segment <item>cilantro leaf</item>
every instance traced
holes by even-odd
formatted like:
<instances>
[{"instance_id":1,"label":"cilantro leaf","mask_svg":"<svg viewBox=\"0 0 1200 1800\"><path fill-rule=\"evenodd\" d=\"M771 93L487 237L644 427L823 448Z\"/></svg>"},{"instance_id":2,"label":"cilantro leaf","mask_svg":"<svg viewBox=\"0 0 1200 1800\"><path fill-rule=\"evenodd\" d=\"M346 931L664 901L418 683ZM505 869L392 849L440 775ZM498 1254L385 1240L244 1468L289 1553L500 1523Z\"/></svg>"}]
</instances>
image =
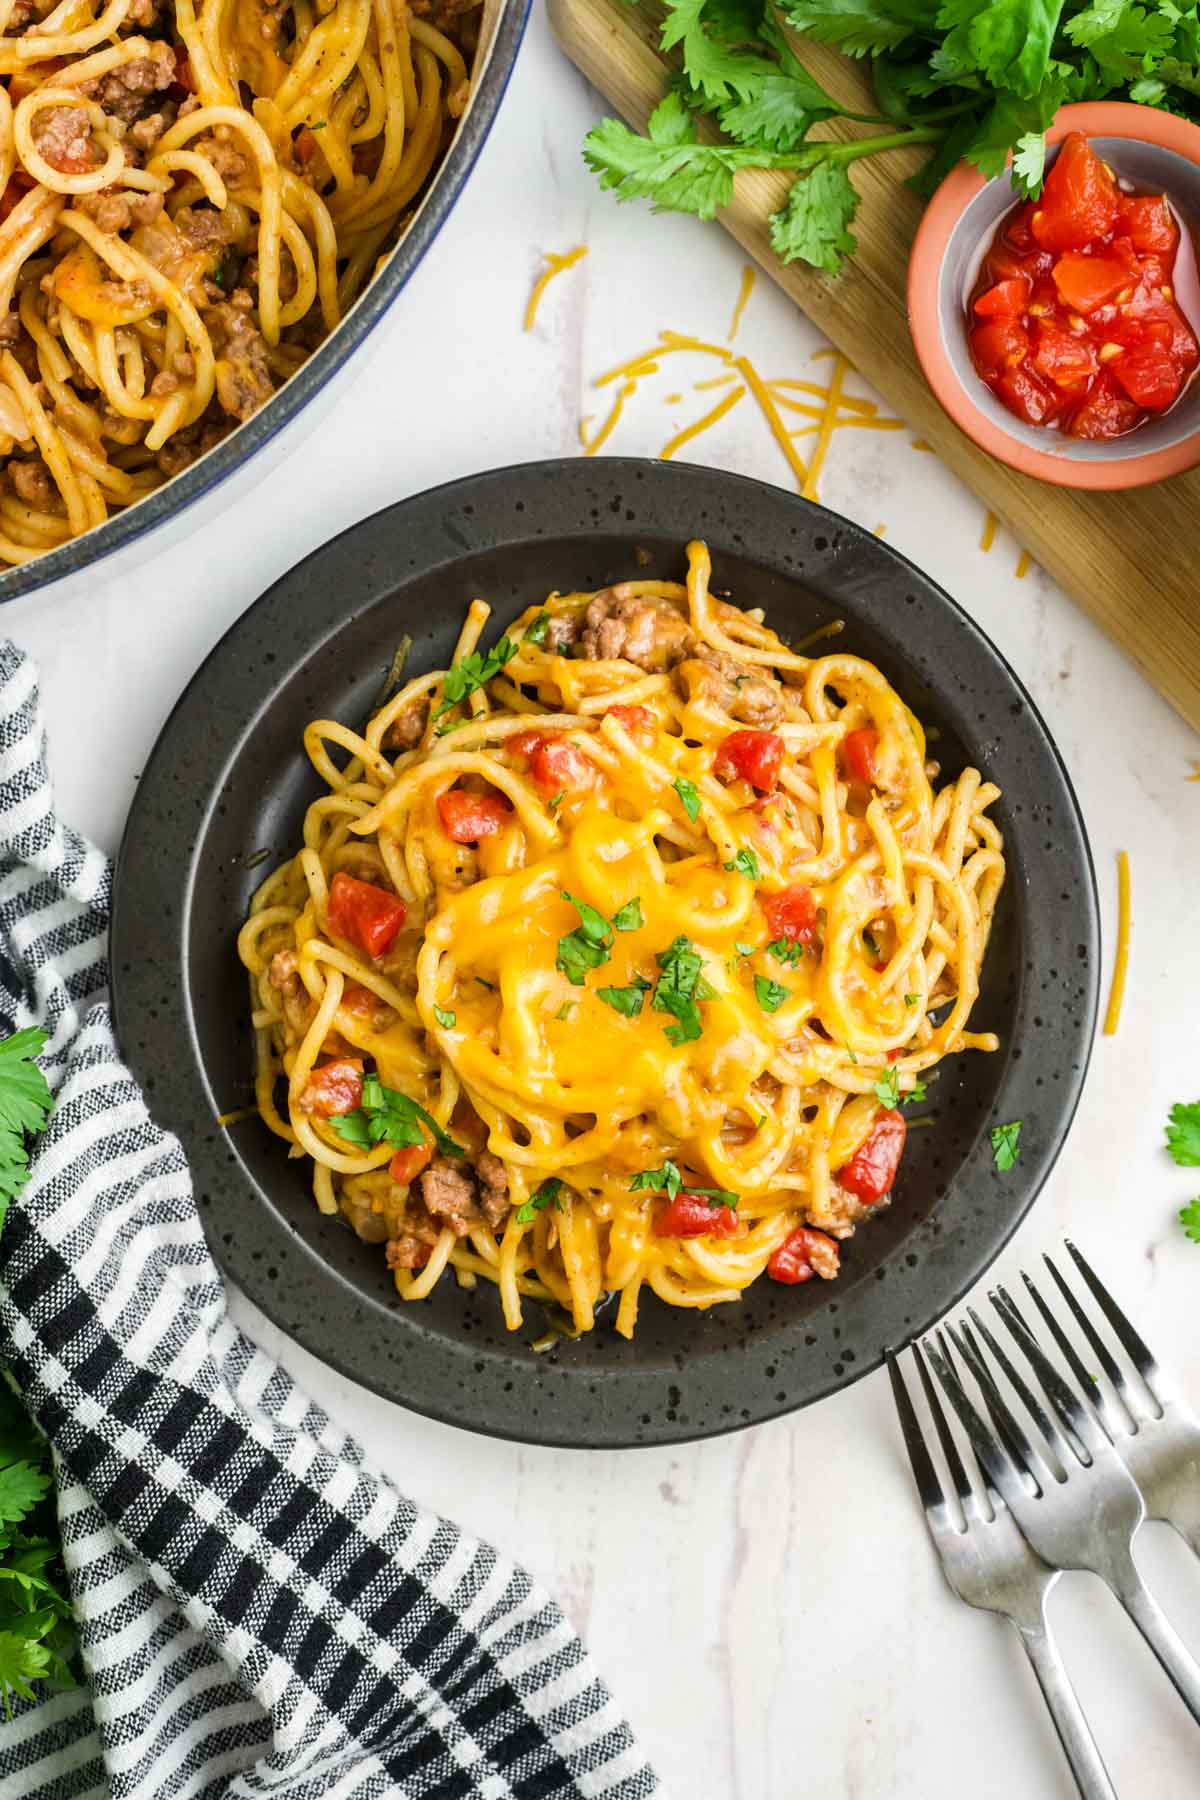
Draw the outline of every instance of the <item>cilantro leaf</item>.
<instances>
[{"instance_id":1,"label":"cilantro leaf","mask_svg":"<svg viewBox=\"0 0 1200 1800\"><path fill-rule=\"evenodd\" d=\"M931 25L933 10L918 3L904 8L880 4L880 0L785 0L782 10L786 21L795 29L823 43L833 45L850 57L878 55L895 49L923 25Z\"/></svg>"},{"instance_id":2,"label":"cilantro leaf","mask_svg":"<svg viewBox=\"0 0 1200 1800\"><path fill-rule=\"evenodd\" d=\"M771 246L784 262L800 260L829 273L836 272L844 256L855 253L857 241L849 227L858 208L858 195L844 166L825 159L795 181L783 208L771 216L769 223Z\"/></svg>"},{"instance_id":3,"label":"cilantro leaf","mask_svg":"<svg viewBox=\"0 0 1200 1800\"><path fill-rule=\"evenodd\" d=\"M893 1067L889 1067L878 1081L874 1083L873 1091L884 1107L895 1109L899 1104L900 1099L898 1071Z\"/></svg>"},{"instance_id":4,"label":"cilantro leaf","mask_svg":"<svg viewBox=\"0 0 1200 1800\"><path fill-rule=\"evenodd\" d=\"M542 610L534 618L525 632L522 641L540 647L545 644L551 620L548 611Z\"/></svg>"},{"instance_id":5,"label":"cilantro leaf","mask_svg":"<svg viewBox=\"0 0 1200 1800\"><path fill-rule=\"evenodd\" d=\"M660 46L665 51L681 45L685 80L692 89L709 102L722 102L734 95L743 100L748 99L760 79L771 70L772 64L733 48L705 28L706 0L666 0L666 15L661 29Z\"/></svg>"},{"instance_id":6,"label":"cilantro leaf","mask_svg":"<svg viewBox=\"0 0 1200 1800\"><path fill-rule=\"evenodd\" d=\"M1022 1126L1022 1121L1015 1121L992 1128L990 1136L995 1166L999 1172L1007 1172L1014 1166L1019 1154L1019 1142Z\"/></svg>"},{"instance_id":7,"label":"cilantro leaf","mask_svg":"<svg viewBox=\"0 0 1200 1800\"><path fill-rule=\"evenodd\" d=\"M337 1134L357 1148L366 1149L385 1142L398 1148L417 1147L427 1142L421 1126L426 1128L440 1152L445 1156L461 1158L467 1153L421 1105L402 1092L384 1086L376 1073L364 1076L361 1108L331 1118L330 1122Z\"/></svg>"},{"instance_id":8,"label":"cilantro leaf","mask_svg":"<svg viewBox=\"0 0 1200 1800\"><path fill-rule=\"evenodd\" d=\"M646 138L614 119L605 119L588 133L584 143L585 161L600 178L601 187L615 192L619 200L650 199L656 211L682 211L709 220L732 199L734 171L742 167L769 166L774 159L769 151L696 142L694 128L682 98L672 89L651 116Z\"/></svg>"},{"instance_id":9,"label":"cilantro leaf","mask_svg":"<svg viewBox=\"0 0 1200 1800\"><path fill-rule=\"evenodd\" d=\"M672 784L690 822L695 823L700 813L700 797L695 784L686 778L679 776Z\"/></svg>"},{"instance_id":10,"label":"cilantro leaf","mask_svg":"<svg viewBox=\"0 0 1200 1800\"><path fill-rule=\"evenodd\" d=\"M464 657L446 673L443 683L443 698L433 715L439 718L487 683L516 655L519 645L504 634L487 654L476 651ZM454 727L447 725L438 728L439 735Z\"/></svg>"},{"instance_id":11,"label":"cilantro leaf","mask_svg":"<svg viewBox=\"0 0 1200 1800\"><path fill-rule=\"evenodd\" d=\"M51 1487L51 1475L23 1458L0 1468L0 1524L15 1524L21 1522L49 1492Z\"/></svg>"},{"instance_id":12,"label":"cilantro leaf","mask_svg":"<svg viewBox=\"0 0 1200 1800\"><path fill-rule=\"evenodd\" d=\"M698 1001L713 998L715 991L702 977L702 957L685 935L679 934L667 949L656 956L661 973L652 997L652 1009L671 1013L678 1023L663 1028L668 1041L675 1045L699 1039L703 1030Z\"/></svg>"},{"instance_id":13,"label":"cilantro leaf","mask_svg":"<svg viewBox=\"0 0 1200 1800\"><path fill-rule=\"evenodd\" d=\"M562 1181L556 1177L551 1177L541 1184L537 1190L517 1209L516 1216L517 1223L526 1224L532 1222L537 1212L544 1210L553 1204L559 1211L565 1210L565 1204L561 1197Z\"/></svg>"},{"instance_id":14,"label":"cilantro leaf","mask_svg":"<svg viewBox=\"0 0 1200 1800\"><path fill-rule=\"evenodd\" d=\"M53 1103L52 1096L44 1075L35 1060L47 1041L47 1033L39 1027L28 1027L0 1041L0 1227L10 1201L24 1188L30 1178L26 1138L44 1128Z\"/></svg>"},{"instance_id":15,"label":"cilantro leaf","mask_svg":"<svg viewBox=\"0 0 1200 1800\"><path fill-rule=\"evenodd\" d=\"M642 928L644 922L642 915L640 897L635 896L613 916L612 923L618 932L627 932Z\"/></svg>"},{"instance_id":16,"label":"cilantro leaf","mask_svg":"<svg viewBox=\"0 0 1200 1800\"><path fill-rule=\"evenodd\" d=\"M755 954L755 946L745 942L740 941L736 941L734 947L738 955L743 956L749 956ZM768 946L769 951L773 946Z\"/></svg>"},{"instance_id":17,"label":"cilantro leaf","mask_svg":"<svg viewBox=\"0 0 1200 1800\"><path fill-rule=\"evenodd\" d=\"M644 995L650 988L650 983L638 975L632 984L625 987L608 987L597 989L597 997L623 1016L629 1018L639 1017L643 1009Z\"/></svg>"},{"instance_id":18,"label":"cilantro leaf","mask_svg":"<svg viewBox=\"0 0 1200 1800\"><path fill-rule=\"evenodd\" d=\"M602 966L608 959L608 952L613 940L613 929L595 908L571 895L567 890L560 890L562 898L575 907L580 916L580 926L559 940L555 966L576 986L584 986L587 971Z\"/></svg>"},{"instance_id":19,"label":"cilantro leaf","mask_svg":"<svg viewBox=\"0 0 1200 1800\"><path fill-rule=\"evenodd\" d=\"M1186 1236L1193 1242L1200 1243L1200 1198L1196 1198L1180 1209L1178 1216Z\"/></svg>"},{"instance_id":20,"label":"cilantro leaf","mask_svg":"<svg viewBox=\"0 0 1200 1800\"><path fill-rule=\"evenodd\" d=\"M453 1010L445 1009L435 1006L433 1009L435 1018L439 1025L448 1030L454 1028L456 1024L456 1014Z\"/></svg>"},{"instance_id":21,"label":"cilantro leaf","mask_svg":"<svg viewBox=\"0 0 1200 1800\"><path fill-rule=\"evenodd\" d=\"M800 939L781 936L767 944L767 953L787 966L795 967L805 956L805 945Z\"/></svg>"},{"instance_id":22,"label":"cilantro leaf","mask_svg":"<svg viewBox=\"0 0 1200 1800\"><path fill-rule=\"evenodd\" d=\"M666 1193L669 1199L674 1199L682 1188L682 1178L676 1164L667 1158L658 1168L640 1171L633 1176L629 1184L632 1191L646 1190Z\"/></svg>"},{"instance_id":23,"label":"cilantro leaf","mask_svg":"<svg viewBox=\"0 0 1200 1800\"><path fill-rule=\"evenodd\" d=\"M580 900L565 890L560 890L561 897L574 907L580 915L580 925L577 929L584 938L590 943L607 948L613 943L613 933L612 928L599 911L586 902Z\"/></svg>"},{"instance_id":24,"label":"cilantro leaf","mask_svg":"<svg viewBox=\"0 0 1200 1800\"><path fill-rule=\"evenodd\" d=\"M757 973L754 977L754 989L757 1002L763 1012L775 1013L788 997L788 990L781 984Z\"/></svg>"},{"instance_id":25,"label":"cilantro leaf","mask_svg":"<svg viewBox=\"0 0 1200 1800\"><path fill-rule=\"evenodd\" d=\"M1200 1167L1200 1101L1190 1103L1176 1103L1170 1110L1166 1134L1167 1150L1176 1164L1183 1167Z\"/></svg>"},{"instance_id":26,"label":"cilantro leaf","mask_svg":"<svg viewBox=\"0 0 1200 1800\"><path fill-rule=\"evenodd\" d=\"M747 847L741 847L732 861L724 864L726 872L738 872L753 881L761 880L761 872L755 852Z\"/></svg>"},{"instance_id":27,"label":"cilantro leaf","mask_svg":"<svg viewBox=\"0 0 1200 1800\"><path fill-rule=\"evenodd\" d=\"M554 1016L556 1020L562 1022L568 1020L576 1008L578 1003L573 1001L567 1001L562 1004Z\"/></svg>"}]
</instances>

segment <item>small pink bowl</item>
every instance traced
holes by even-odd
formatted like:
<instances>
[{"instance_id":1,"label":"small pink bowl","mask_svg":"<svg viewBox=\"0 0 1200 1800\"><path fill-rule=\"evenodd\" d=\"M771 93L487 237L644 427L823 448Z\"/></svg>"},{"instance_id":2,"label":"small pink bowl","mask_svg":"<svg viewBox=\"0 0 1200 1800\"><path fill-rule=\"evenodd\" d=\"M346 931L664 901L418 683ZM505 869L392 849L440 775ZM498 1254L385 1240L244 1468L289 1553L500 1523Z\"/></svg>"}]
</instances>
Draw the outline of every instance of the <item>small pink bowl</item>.
<instances>
[{"instance_id":1,"label":"small pink bowl","mask_svg":"<svg viewBox=\"0 0 1200 1800\"><path fill-rule=\"evenodd\" d=\"M966 303L982 253L1001 219L1018 200L1006 173L990 180L962 163L941 184L928 207L914 241L908 271L908 311L911 334L925 376L944 409L977 445L1021 472L1058 485L1097 490L1130 488L1167 478L1200 463L1200 377L1166 414L1113 441L1085 441L1021 422L992 394L972 365L966 338ZM1165 192L1186 225L1177 267L1196 255L1190 233L1200 233L1200 126L1153 108L1128 103L1095 102L1062 107L1046 137L1055 146L1072 130L1085 132L1097 153L1120 174L1144 188ZM1188 308L1190 323L1200 336L1200 319Z\"/></svg>"}]
</instances>

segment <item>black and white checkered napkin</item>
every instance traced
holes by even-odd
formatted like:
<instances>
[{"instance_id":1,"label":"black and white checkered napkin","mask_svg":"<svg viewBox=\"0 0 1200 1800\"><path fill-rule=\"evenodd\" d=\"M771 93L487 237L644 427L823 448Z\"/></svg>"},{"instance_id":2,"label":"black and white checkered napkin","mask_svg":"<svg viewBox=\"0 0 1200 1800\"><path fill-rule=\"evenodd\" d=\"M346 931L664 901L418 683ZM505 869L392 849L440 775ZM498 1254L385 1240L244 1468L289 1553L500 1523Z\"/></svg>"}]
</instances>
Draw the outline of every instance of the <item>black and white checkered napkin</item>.
<instances>
[{"instance_id":1,"label":"black and white checkered napkin","mask_svg":"<svg viewBox=\"0 0 1200 1800\"><path fill-rule=\"evenodd\" d=\"M10 1210L0 1247L0 1348L55 1448L63 1539L90 1687L23 1708L0 1726L0 1796L47 1800L113 1794L117 1800L173 1800L187 1796L445 1800L635 1800L662 1792L614 1702L558 1608L519 1567L400 1495L286 1374L233 1327L201 1228L180 1144L157 1128L116 1049L104 993L111 869L103 856L55 820L33 665L8 643L0 647L0 1011L6 1031L40 1022L51 1035L42 1061L57 1100L49 1128L36 1147L31 1184Z\"/></svg>"}]
</instances>

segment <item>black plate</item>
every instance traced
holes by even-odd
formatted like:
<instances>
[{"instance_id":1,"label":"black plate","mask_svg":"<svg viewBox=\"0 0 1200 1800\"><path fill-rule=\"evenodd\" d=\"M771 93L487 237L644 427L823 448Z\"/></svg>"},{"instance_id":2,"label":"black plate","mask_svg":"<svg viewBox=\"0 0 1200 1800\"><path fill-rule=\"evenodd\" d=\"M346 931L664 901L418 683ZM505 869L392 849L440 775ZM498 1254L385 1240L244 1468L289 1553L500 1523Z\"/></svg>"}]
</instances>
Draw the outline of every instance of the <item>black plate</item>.
<instances>
[{"instance_id":1,"label":"black plate","mask_svg":"<svg viewBox=\"0 0 1200 1800\"><path fill-rule=\"evenodd\" d=\"M382 1394L445 1421L503 1436L560 1445L611 1447L697 1438L783 1413L848 1384L949 1308L994 1258L1041 1188L1065 1139L1086 1070L1097 1005L1099 942L1094 876L1078 808L1064 767L1027 693L994 647L944 592L885 544L842 518L761 483L685 465L603 459L535 463L468 478L386 509L307 558L258 600L217 645L171 714L138 789L118 862L111 945L115 1002L122 1045L160 1121L178 1132L191 1159L203 1216L217 1258L268 1315L320 1358ZM741 1303L698 1314L644 1299L635 1341L626 1344L604 1319L592 1335L541 1357L527 1348L539 1325L508 1335L491 1284L467 1295L447 1280L421 1305L399 1302L379 1251L315 1210L305 1170L254 1117L223 1132L214 1116L248 1102L251 1056L245 980L233 941L263 868L245 864L262 847L280 860L297 846L304 807L319 789L300 744L309 718L365 719L402 634L414 637L410 671L446 664L468 600L486 595L498 630L536 597L643 573L679 577L689 536L704 535L713 551L716 584L793 638L838 615L848 620L842 643L876 661L926 723L939 727L938 755L950 776L970 759L1005 790L994 813L1006 837L1009 871L973 1023L1001 1033L1000 1054L964 1056L945 1066L936 1087L937 1127L912 1134L893 1204L843 1248L843 1277L787 1289L762 1280ZM1022 1119L1021 1160L1004 1176L994 1170L988 1128Z\"/></svg>"}]
</instances>

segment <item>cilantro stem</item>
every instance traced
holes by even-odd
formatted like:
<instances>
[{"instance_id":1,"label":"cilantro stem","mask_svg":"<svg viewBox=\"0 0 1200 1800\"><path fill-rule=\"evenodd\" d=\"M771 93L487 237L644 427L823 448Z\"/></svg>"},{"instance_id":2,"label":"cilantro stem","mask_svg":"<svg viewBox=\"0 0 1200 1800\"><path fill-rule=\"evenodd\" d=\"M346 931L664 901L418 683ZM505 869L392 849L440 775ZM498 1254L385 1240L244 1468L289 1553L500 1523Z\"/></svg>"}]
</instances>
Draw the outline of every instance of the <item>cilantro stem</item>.
<instances>
[{"instance_id":1,"label":"cilantro stem","mask_svg":"<svg viewBox=\"0 0 1200 1800\"><path fill-rule=\"evenodd\" d=\"M940 141L944 134L936 125L931 126L921 125L898 131L839 143L826 143L810 147L807 154L800 152L802 168L812 166L818 161L845 164L854 160L911 144ZM819 150L819 158L814 154Z\"/></svg>"}]
</instances>

